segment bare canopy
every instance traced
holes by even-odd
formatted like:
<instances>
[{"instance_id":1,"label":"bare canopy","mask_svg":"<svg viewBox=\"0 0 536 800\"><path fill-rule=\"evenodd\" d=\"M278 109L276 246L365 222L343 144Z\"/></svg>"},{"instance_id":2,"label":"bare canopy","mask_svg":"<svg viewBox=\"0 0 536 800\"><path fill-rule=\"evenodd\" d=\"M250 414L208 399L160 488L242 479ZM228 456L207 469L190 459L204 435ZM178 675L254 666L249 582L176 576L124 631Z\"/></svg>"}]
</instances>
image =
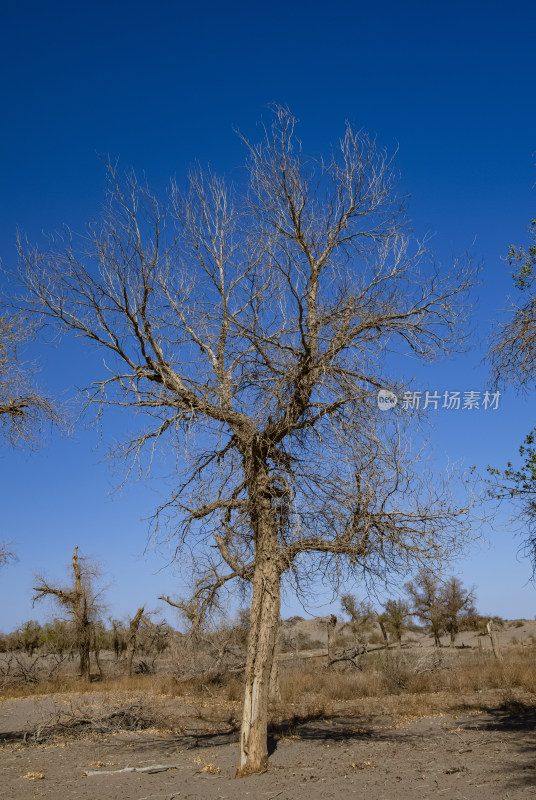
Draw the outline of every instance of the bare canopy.
<instances>
[{"instance_id":1,"label":"bare canopy","mask_svg":"<svg viewBox=\"0 0 536 800\"><path fill-rule=\"evenodd\" d=\"M28 306L107 353L108 374L96 376L88 395L103 410L110 404L142 412L140 432L118 447L116 454L143 468L163 443L177 458L176 490L156 515L157 528L167 518L175 528L178 550L184 544L205 558L206 568L198 581L200 608L210 593L236 579L251 582L252 590L244 711L240 742L239 776L263 769L267 760L267 701L279 619L281 576L341 575L348 568L364 575L401 571L454 552L467 534L467 511L452 500L447 486L425 480L406 449L399 415L379 412L376 399L379 389L404 390L391 354L427 361L460 347L464 306L473 275L462 264L441 273L425 247L407 237L404 212L394 192L390 160L370 139L348 127L327 161L306 158L295 134L295 120L285 108L275 108L274 122L258 145L245 142L249 183L243 190L230 187L210 172L192 171L185 192L174 183L164 204L131 174L121 177L113 165L108 167L109 191L106 214L80 237L66 231L42 250L20 241L20 262Z\"/></svg>"}]
</instances>

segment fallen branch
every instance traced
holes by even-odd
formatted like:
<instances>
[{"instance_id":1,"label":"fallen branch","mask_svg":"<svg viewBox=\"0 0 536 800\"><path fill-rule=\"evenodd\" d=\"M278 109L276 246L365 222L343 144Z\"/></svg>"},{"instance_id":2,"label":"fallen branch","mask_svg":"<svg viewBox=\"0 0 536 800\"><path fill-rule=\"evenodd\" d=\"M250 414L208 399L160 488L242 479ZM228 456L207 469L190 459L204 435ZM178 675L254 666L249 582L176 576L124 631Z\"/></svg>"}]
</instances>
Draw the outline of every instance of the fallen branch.
<instances>
[{"instance_id":1,"label":"fallen branch","mask_svg":"<svg viewBox=\"0 0 536 800\"><path fill-rule=\"evenodd\" d=\"M117 770L91 771L89 770L82 773L85 777L100 775L108 775L124 773L138 772L157 773L174 769L178 769L180 765L152 765L154 766L142 767L127 767Z\"/></svg>"}]
</instances>

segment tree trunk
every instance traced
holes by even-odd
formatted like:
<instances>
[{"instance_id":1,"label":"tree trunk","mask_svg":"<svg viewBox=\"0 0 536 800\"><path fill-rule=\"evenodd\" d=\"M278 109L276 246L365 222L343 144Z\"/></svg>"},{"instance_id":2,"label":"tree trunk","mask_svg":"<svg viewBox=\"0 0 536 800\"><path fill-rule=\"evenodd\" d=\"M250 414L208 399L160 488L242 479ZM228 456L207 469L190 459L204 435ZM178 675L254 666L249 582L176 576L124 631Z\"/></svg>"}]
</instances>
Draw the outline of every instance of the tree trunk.
<instances>
[{"instance_id":1,"label":"tree trunk","mask_svg":"<svg viewBox=\"0 0 536 800\"><path fill-rule=\"evenodd\" d=\"M328 667L333 663L334 659L334 635L337 623L337 617L332 613L327 623L327 645Z\"/></svg>"},{"instance_id":2,"label":"tree trunk","mask_svg":"<svg viewBox=\"0 0 536 800\"><path fill-rule=\"evenodd\" d=\"M75 580L75 588L72 597L72 606L80 660L80 677L89 682L90 678L91 623L89 619L87 598L85 588L82 582L82 576L80 566L78 560L78 545L74 550L72 561Z\"/></svg>"},{"instance_id":3,"label":"tree trunk","mask_svg":"<svg viewBox=\"0 0 536 800\"><path fill-rule=\"evenodd\" d=\"M144 607L140 607L137 611L135 617L131 620L130 625L129 639L128 644L126 662L126 674L130 677L132 674L132 667L133 659L136 649L137 639L137 635L142 616L144 611Z\"/></svg>"},{"instance_id":4,"label":"tree trunk","mask_svg":"<svg viewBox=\"0 0 536 800\"><path fill-rule=\"evenodd\" d=\"M378 619L378 623L381 631L385 646L387 649L389 646L389 641L387 631L384 623L383 620Z\"/></svg>"},{"instance_id":5,"label":"tree trunk","mask_svg":"<svg viewBox=\"0 0 536 800\"><path fill-rule=\"evenodd\" d=\"M95 658L95 662L99 672L100 678L103 679L104 675L103 670L100 659L100 644L98 640L98 635L95 626L93 626L93 649Z\"/></svg>"},{"instance_id":6,"label":"tree trunk","mask_svg":"<svg viewBox=\"0 0 536 800\"><path fill-rule=\"evenodd\" d=\"M253 594L250 615L250 625L246 669L246 680L242 723L240 735L238 777L242 777L265 770L268 763L267 730L268 720L268 706L270 679L276 646L280 613L280 577L277 561L277 535L274 527L260 531L264 536L265 542L258 539L255 569L253 579Z\"/></svg>"},{"instance_id":7,"label":"tree trunk","mask_svg":"<svg viewBox=\"0 0 536 800\"><path fill-rule=\"evenodd\" d=\"M90 681L90 661L91 639L91 625L88 618L87 607L87 601L84 595L81 605L81 618L79 624L79 644L80 666L80 676L83 680Z\"/></svg>"},{"instance_id":8,"label":"tree trunk","mask_svg":"<svg viewBox=\"0 0 536 800\"><path fill-rule=\"evenodd\" d=\"M492 620L489 620L486 627L491 640L492 649L494 655L497 660L502 660L502 655L494 628Z\"/></svg>"},{"instance_id":9,"label":"tree trunk","mask_svg":"<svg viewBox=\"0 0 536 800\"><path fill-rule=\"evenodd\" d=\"M279 666L278 662L279 650L279 636L277 636L273 659L272 667L270 675L269 698L272 702L279 703L281 700L281 695L279 677ZM278 634L279 632L279 623L278 625Z\"/></svg>"}]
</instances>

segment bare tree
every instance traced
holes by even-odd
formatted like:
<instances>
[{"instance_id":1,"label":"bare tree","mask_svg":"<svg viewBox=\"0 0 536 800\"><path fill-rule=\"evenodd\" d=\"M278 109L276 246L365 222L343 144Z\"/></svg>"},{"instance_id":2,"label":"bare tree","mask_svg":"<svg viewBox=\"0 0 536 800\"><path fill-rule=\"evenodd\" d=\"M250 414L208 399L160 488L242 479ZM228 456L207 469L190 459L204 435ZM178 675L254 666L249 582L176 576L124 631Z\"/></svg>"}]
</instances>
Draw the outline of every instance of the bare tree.
<instances>
[{"instance_id":1,"label":"bare tree","mask_svg":"<svg viewBox=\"0 0 536 800\"><path fill-rule=\"evenodd\" d=\"M112 635L112 639L111 643L114 651L116 662L126 649L127 645L127 635L125 629L120 621L114 618L110 618L110 622Z\"/></svg>"},{"instance_id":2,"label":"bare tree","mask_svg":"<svg viewBox=\"0 0 536 800\"><path fill-rule=\"evenodd\" d=\"M76 634L76 645L79 651L80 663L80 676L86 680L90 681L90 656L92 636L92 629L95 621L97 608L95 596L92 585L92 580L96 574L96 569L78 556L78 546L76 546L72 558L72 565L74 580L74 585L66 587L61 587L51 584L43 578L38 577L38 585L33 587L36 594L33 599L34 603L45 597L51 597L67 610L74 623Z\"/></svg>"},{"instance_id":3,"label":"bare tree","mask_svg":"<svg viewBox=\"0 0 536 800\"><path fill-rule=\"evenodd\" d=\"M434 638L435 647L441 647L440 637L444 621L445 610L442 603L441 594L441 584L438 578L429 570L421 569L413 581L406 583L404 587L408 595L412 609L412 613L429 626Z\"/></svg>"},{"instance_id":4,"label":"bare tree","mask_svg":"<svg viewBox=\"0 0 536 800\"><path fill-rule=\"evenodd\" d=\"M358 598L350 593L346 593L341 596L340 602L342 610L350 617L352 631L356 644L367 649L371 623L377 621L377 614L375 610L368 601L359 601Z\"/></svg>"},{"instance_id":5,"label":"bare tree","mask_svg":"<svg viewBox=\"0 0 536 800\"><path fill-rule=\"evenodd\" d=\"M474 608L475 592L474 587L469 590L465 589L460 580L452 575L442 586L440 597L443 609L444 621L444 628L450 635L450 641L451 647L454 646L456 637L460 629L462 619L464 615L473 616L475 612Z\"/></svg>"},{"instance_id":6,"label":"bare tree","mask_svg":"<svg viewBox=\"0 0 536 800\"><path fill-rule=\"evenodd\" d=\"M229 188L211 173L192 172L186 192L174 185L165 205L131 174L121 181L114 165L109 166L109 201L105 216L79 238L66 231L42 250L19 242L21 275L27 289L25 308L32 308L107 353L109 373L96 377L87 397L103 411L109 404L144 412L141 431L114 452L145 470L163 442L177 457L176 490L155 516L157 533L168 519L176 531L178 551L187 543L195 561L209 552L214 585L221 589L232 581L251 582L252 597L238 775L253 773L266 767L268 694L279 620L281 575L288 572L299 583L320 573L333 576L336 583L346 570L372 579L451 554L468 534L467 510L452 500L448 486L427 479L407 451L401 413L383 414L376 404L380 388L400 393L408 386L396 380L386 356L392 351L428 361L461 346L466 292L473 281L470 270L459 264L443 275L425 248L409 239L403 210L395 195L390 160L370 139L347 128L339 144L325 162L306 158L295 135L295 120L286 109L276 107L274 122L259 145L246 143L250 184L245 192Z\"/></svg>"},{"instance_id":7,"label":"bare tree","mask_svg":"<svg viewBox=\"0 0 536 800\"><path fill-rule=\"evenodd\" d=\"M41 440L45 424L61 422L57 407L47 398L36 390L33 384L34 367L21 361L20 350L25 341L29 339L33 332L30 322L21 315L8 316L4 314L0 316L0 428L3 441L8 441L13 445L23 444L33 446Z\"/></svg>"},{"instance_id":8,"label":"bare tree","mask_svg":"<svg viewBox=\"0 0 536 800\"><path fill-rule=\"evenodd\" d=\"M400 600L389 599L385 604L382 616L382 621L387 631L392 632L398 647L402 646L402 636L406 626L406 620L410 615L410 610L408 606L404 601Z\"/></svg>"}]
</instances>

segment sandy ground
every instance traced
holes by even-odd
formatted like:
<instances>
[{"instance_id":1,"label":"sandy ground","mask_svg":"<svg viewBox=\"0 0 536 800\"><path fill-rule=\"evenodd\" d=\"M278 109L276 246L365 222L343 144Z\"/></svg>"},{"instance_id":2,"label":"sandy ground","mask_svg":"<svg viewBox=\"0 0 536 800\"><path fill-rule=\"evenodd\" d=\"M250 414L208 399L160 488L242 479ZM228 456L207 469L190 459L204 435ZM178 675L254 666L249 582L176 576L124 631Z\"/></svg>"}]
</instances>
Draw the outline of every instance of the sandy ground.
<instances>
[{"instance_id":1,"label":"sandy ground","mask_svg":"<svg viewBox=\"0 0 536 800\"><path fill-rule=\"evenodd\" d=\"M7 743L0 750L0 798L54 800L72 798L94 800L167 800L239 798L245 800L323 800L327 798L364 797L368 800L410 800L436 797L487 800L536 796L536 706L513 702L498 706L491 695L483 699L481 710L457 715L443 714L393 725L380 716L339 716L305 722L288 731L272 731L270 766L266 773L238 781L233 778L237 759L236 733L163 734L153 731L138 733L123 732L96 739L59 740L53 745L23 744L22 735L57 709L58 698L40 698L6 701L2 706L0 739ZM155 773L139 772L85 776L86 771L102 771L167 764L173 769ZM45 776L32 780L25 776L32 773Z\"/></svg>"}]
</instances>

